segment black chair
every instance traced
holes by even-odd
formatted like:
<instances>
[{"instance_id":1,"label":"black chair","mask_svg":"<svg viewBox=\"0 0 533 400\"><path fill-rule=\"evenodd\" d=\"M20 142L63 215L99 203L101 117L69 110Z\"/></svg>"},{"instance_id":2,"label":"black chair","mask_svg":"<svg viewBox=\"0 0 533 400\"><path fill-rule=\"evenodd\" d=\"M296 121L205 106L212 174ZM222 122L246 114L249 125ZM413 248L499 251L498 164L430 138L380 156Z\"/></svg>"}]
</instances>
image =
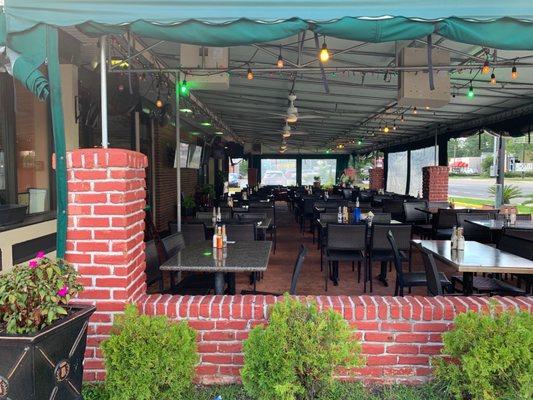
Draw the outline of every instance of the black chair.
<instances>
[{"instance_id":1,"label":"black chair","mask_svg":"<svg viewBox=\"0 0 533 400\"><path fill-rule=\"evenodd\" d=\"M226 227L226 234L228 241L252 241L256 240L256 228L254 224L227 224Z\"/></svg>"},{"instance_id":2,"label":"black chair","mask_svg":"<svg viewBox=\"0 0 533 400\"><path fill-rule=\"evenodd\" d=\"M163 292L164 288L163 276L159 268L161 264L160 261L158 251L156 244L154 240L151 240L145 243L145 253L146 267L145 271L146 277L146 283L149 288L153 283L158 282L160 292Z\"/></svg>"},{"instance_id":3,"label":"black chair","mask_svg":"<svg viewBox=\"0 0 533 400\"><path fill-rule=\"evenodd\" d=\"M195 243L199 243L206 240L206 229L204 223L196 223L192 224L182 224L181 231L185 245L191 245Z\"/></svg>"},{"instance_id":4,"label":"black chair","mask_svg":"<svg viewBox=\"0 0 533 400\"><path fill-rule=\"evenodd\" d=\"M434 258L432 254L424 251L422 251L422 258L425 269L426 280L427 284L427 291L428 295L433 296L439 296L451 294L445 292L453 290L452 284L442 272L438 272Z\"/></svg>"},{"instance_id":5,"label":"black chair","mask_svg":"<svg viewBox=\"0 0 533 400\"><path fill-rule=\"evenodd\" d=\"M366 238L366 232L367 228L366 224L347 225L343 224L328 224L327 231L326 261L328 262L328 268L325 274L325 289L327 292L328 279L331 277L334 282L334 285L338 285L338 269L340 261L352 261L352 268L357 260L358 265L358 282L360 282L361 262L365 260Z\"/></svg>"},{"instance_id":6,"label":"black chair","mask_svg":"<svg viewBox=\"0 0 533 400\"><path fill-rule=\"evenodd\" d=\"M332 213L322 212L319 217L321 224L317 224L318 230L318 239L317 241L320 252L321 259L320 262L321 268L321 272L323 269L322 265L323 263L323 255L325 248L327 244L327 228L323 228L322 224L338 223L338 213Z\"/></svg>"},{"instance_id":7,"label":"black chair","mask_svg":"<svg viewBox=\"0 0 533 400\"><path fill-rule=\"evenodd\" d=\"M490 232L489 230L475 224L468 222L468 220L490 220L491 215L488 213L465 213L459 212L456 214L457 222L457 226L462 227L465 240L470 241L475 241L483 243L491 243L491 238Z\"/></svg>"},{"instance_id":8,"label":"black chair","mask_svg":"<svg viewBox=\"0 0 533 400\"><path fill-rule=\"evenodd\" d=\"M314 205L317 199L313 197L314 198L307 198L303 200L303 205L300 217L300 229L302 233L304 233L306 224L306 220L310 222L310 230L312 227L312 219L314 215Z\"/></svg>"},{"instance_id":9,"label":"black chair","mask_svg":"<svg viewBox=\"0 0 533 400\"><path fill-rule=\"evenodd\" d=\"M352 189L343 189L342 191L344 199L347 200L351 200L352 198Z\"/></svg>"},{"instance_id":10,"label":"black chair","mask_svg":"<svg viewBox=\"0 0 533 400\"><path fill-rule=\"evenodd\" d=\"M289 292L290 295L297 295L297 284L303 267L303 263L307 254L307 250L304 245L300 245L300 250L294 266L291 281ZM276 296L282 296L278 293L265 292L257 291L250 291L244 290L240 293L244 295L249 294L269 295Z\"/></svg>"},{"instance_id":11,"label":"black chair","mask_svg":"<svg viewBox=\"0 0 533 400\"><path fill-rule=\"evenodd\" d=\"M372 223L375 224L390 224L392 218L391 213L382 212L378 212L374 213L373 211Z\"/></svg>"},{"instance_id":12,"label":"black chair","mask_svg":"<svg viewBox=\"0 0 533 400\"><path fill-rule=\"evenodd\" d=\"M408 261L410 266L411 260L411 248L412 226L408 224L372 224L370 242L368 256L368 279L370 283L370 293L373 289L372 276L372 266L374 261L381 261L381 267L380 280L387 286L386 278L387 268L387 264L394 261L394 253L387 236L389 231L393 232L402 262ZM366 293L366 280L364 289Z\"/></svg>"},{"instance_id":13,"label":"black chair","mask_svg":"<svg viewBox=\"0 0 533 400\"><path fill-rule=\"evenodd\" d=\"M457 217L456 219L457 210L453 209L438 209L438 212L434 218L433 224L433 228L432 239L450 240L452 234L453 228L457 223Z\"/></svg>"},{"instance_id":14,"label":"black chair","mask_svg":"<svg viewBox=\"0 0 533 400\"><path fill-rule=\"evenodd\" d=\"M167 259L176 255L179 251L185 247L185 243L184 238L182 233L176 233L166 237L161 240L164 248Z\"/></svg>"},{"instance_id":15,"label":"black chair","mask_svg":"<svg viewBox=\"0 0 533 400\"><path fill-rule=\"evenodd\" d=\"M431 274L435 276L431 278L431 283L427 278L427 273L428 268L424 262L426 272L403 272L402 263L402 257L398 249L393 233L389 230L387 234L387 238L394 254L394 262L396 273L395 296L404 296L404 288L426 286L429 292L430 288L438 294L442 294L443 290L443 287L449 288L451 287L451 283L443 273L437 273L435 264L433 263ZM427 254L423 251L423 256Z\"/></svg>"},{"instance_id":16,"label":"black chair","mask_svg":"<svg viewBox=\"0 0 533 400\"><path fill-rule=\"evenodd\" d=\"M397 199L383 199L382 204L384 214L385 213L390 213L393 219L400 220L404 220L404 201Z\"/></svg>"},{"instance_id":17,"label":"black chair","mask_svg":"<svg viewBox=\"0 0 533 400\"><path fill-rule=\"evenodd\" d=\"M511 235L509 235L509 230L505 229L503 234L500 239L498 243L498 249L533 261L533 240L516 236L513 236L511 230Z\"/></svg>"},{"instance_id":18,"label":"black chair","mask_svg":"<svg viewBox=\"0 0 533 400\"><path fill-rule=\"evenodd\" d=\"M403 204L404 218L404 222L409 223L420 225L428 224L428 214L418 209L426 209L427 205L425 201L411 201L409 202L404 202Z\"/></svg>"},{"instance_id":19,"label":"black chair","mask_svg":"<svg viewBox=\"0 0 533 400\"><path fill-rule=\"evenodd\" d=\"M255 222L263 220L267 218L267 213L265 212L246 212L242 213L238 212L240 213L235 213L236 218L240 221L245 222Z\"/></svg>"}]
</instances>

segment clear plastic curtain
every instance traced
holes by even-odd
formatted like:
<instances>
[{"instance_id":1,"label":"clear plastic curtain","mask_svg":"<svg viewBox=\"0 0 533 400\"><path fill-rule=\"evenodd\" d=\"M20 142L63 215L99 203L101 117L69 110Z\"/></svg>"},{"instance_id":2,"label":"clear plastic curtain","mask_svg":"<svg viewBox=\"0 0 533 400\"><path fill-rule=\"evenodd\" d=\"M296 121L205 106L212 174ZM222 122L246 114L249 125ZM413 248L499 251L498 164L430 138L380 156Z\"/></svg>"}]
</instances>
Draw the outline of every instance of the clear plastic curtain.
<instances>
[{"instance_id":1,"label":"clear plastic curtain","mask_svg":"<svg viewBox=\"0 0 533 400\"><path fill-rule=\"evenodd\" d=\"M435 160L435 145L430 147L424 148L411 151L411 158L410 181L409 194L413 196L417 196L418 194L422 195L422 168L426 166L431 166L436 165Z\"/></svg>"},{"instance_id":2,"label":"clear plastic curtain","mask_svg":"<svg viewBox=\"0 0 533 400\"><path fill-rule=\"evenodd\" d=\"M387 187L386 189L387 191L396 193L401 194L405 194L406 187L407 183L407 168L408 160L407 158L408 154L407 150L402 152L390 153L388 155Z\"/></svg>"}]
</instances>

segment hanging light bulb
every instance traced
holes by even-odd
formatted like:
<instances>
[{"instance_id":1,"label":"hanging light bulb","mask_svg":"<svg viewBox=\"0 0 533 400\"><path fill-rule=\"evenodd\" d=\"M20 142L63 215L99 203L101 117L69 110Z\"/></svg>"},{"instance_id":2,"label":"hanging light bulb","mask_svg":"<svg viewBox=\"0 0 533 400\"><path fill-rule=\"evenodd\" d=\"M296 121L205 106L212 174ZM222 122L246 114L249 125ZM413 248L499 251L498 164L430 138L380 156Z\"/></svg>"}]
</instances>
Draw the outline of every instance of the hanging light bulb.
<instances>
[{"instance_id":1,"label":"hanging light bulb","mask_svg":"<svg viewBox=\"0 0 533 400\"><path fill-rule=\"evenodd\" d=\"M403 122L404 122L404 114L402 114L400 118L400 121Z\"/></svg>"},{"instance_id":2,"label":"hanging light bulb","mask_svg":"<svg viewBox=\"0 0 533 400\"><path fill-rule=\"evenodd\" d=\"M468 90L467 97L470 98L474 98L475 94L474 93L474 89L472 85L472 83L470 83L470 86Z\"/></svg>"},{"instance_id":3,"label":"hanging light bulb","mask_svg":"<svg viewBox=\"0 0 533 400\"><path fill-rule=\"evenodd\" d=\"M155 102L156 107L158 108L162 108L164 104L160 97L159 98L159 94L158 97Z\"/></svg>"},{"instance_id":4,"label":"hanging light bulb","mask_svg":"<svg viewBox=\"0 0 533 400\"><path fill-rule=\"evenodd\" d=\"M494 85L495 83L496 85L497 80L496 82L496 77L494 73L494 71L491 75L490 83Z\"/></svg>"},{"instance_id":5,"label":"hanging light bulb","mask_svg":"<svg viewBox=\"0 0 533 400\"><path fill-rule=\"evenodd\" d=\"M514 64L512 68L511 75L512 79L516 79L518 76L517 69L515 65Z\"/></svg>"},{"instance_id":6,"label":"hanging light bulb","mask_svg":"<svg viewBox=\"0 0 533 400\"><path fill-rule=\"evenodd\" d=\"M488 60L485 60L485 61L482 68L481 73L484 74L488 74L490 71L490 66Z\"/></svg>"},{"instance_id":7,"label":"hanging light bulb","mask_svg":"<svg viewBox=\"0 0 533 400\"><path fill-rule=\"evenodd\" d=\"M413 114L417 114L418 112L417 107L414 107L413 110Z\"/></svg>"},{"instance_id":8,"label":"hanging light bulb","mask_svg":"<svg viewBox=\"0 0 533 400\"><path fill-rule=\"evenodd\" d=\"M390 129L388 129L390 128L386 125L383 130L385 132L383 133L388 133Z\"/></svg>"},{"instance_id":9,"label":"hanging light bulb","mask_svg":"<svg viewBox=\"0 0 533 400\"><path fill-rule=\"evenodd\" d=\"M363 144L362 143L362 141L360 138L357 143L359 145Z\"/></svg>"},{"instance_id":10,"label":"hanging light bulb","mask_svg":"<svg viewBox=\"0 0 533 400\"><path fill-rule=\"evenodd\" d=\"M277 60L277 64L276 64L279 69L282 69L284 66L284 61L281 52L281 45L280 48L279 55Z\"/></svg>"},{"instance_id":11,"label":"hanging light bulb","mask_svg":"<svg viewBox=\"0 0 533 400\"><path fill-rule=\"evenodd\" d=\"M324 37L324 41L321 49L319 54L319 58L322 63L328 62L330 58L330 54Z\"/></svg>"},{"instance_id":12,"label":"hanging light bulb","mask_svg":"<svg viewBox=\"0 0 533 400\"><path fill-rule=\"evenodd\" d=\"M254 78L253 72L252 71L250 67L249 67L247 71L247 79L249 80L253 80Z\"/></svg>"},{"instance_id":13,"label":"hanging light bulb","mask_svg":"<svg viewBox=\"0 0 533 400\"><path fill-rule=\"evenodd\" d=\"M397 128L394 122L393 126L393 130L396 131Z\"/></svg>"}]
</instances>

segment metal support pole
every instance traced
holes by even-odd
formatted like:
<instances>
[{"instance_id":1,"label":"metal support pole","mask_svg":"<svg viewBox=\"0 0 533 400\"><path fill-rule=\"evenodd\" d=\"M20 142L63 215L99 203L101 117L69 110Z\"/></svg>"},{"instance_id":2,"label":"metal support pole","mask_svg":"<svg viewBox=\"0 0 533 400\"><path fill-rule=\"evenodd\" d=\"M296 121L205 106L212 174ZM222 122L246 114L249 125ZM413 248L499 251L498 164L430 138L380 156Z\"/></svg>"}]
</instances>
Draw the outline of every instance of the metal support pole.
<instances>
[{"instance_id":1,"label":"metal support pole","mask_svg":"<svg viewBox=\"0 0 533 400\"><path fill-rule=\"evenodd\" d=\"M108 122L107 99L107 71L106 58L107 36L105 35L101 37L100 44L100 66L101 88L101 112L102 146L104 148L108 148Z\"/></svg>"},{"instance_id":2,"label":"metal support pole","mask_svg":"<svg viewBox=\"0 0 533 400\"><path fill-rule=\"evenodd\" d=\"M505 142L504 138L500 133L499 140L498 155L497 164L496 189L495 204L495 208L500 208L503 203L504 176L505 168Z\"/></svg>"},{"instance_id":3,"label":"metal support pole","mask_svg":"<svg viewBox=\"0 0 533 400\"><path fill-rule=\"evenodd\" d=\"M180 170L181 162L181 150L180 125L179 106L180 108L179 90L177 90L180 80L180 74L176 72L175 79L175 111L176 139L176 167L177 209L177 232L181 232L181 168Z\"/></svg>"}]
</instances>

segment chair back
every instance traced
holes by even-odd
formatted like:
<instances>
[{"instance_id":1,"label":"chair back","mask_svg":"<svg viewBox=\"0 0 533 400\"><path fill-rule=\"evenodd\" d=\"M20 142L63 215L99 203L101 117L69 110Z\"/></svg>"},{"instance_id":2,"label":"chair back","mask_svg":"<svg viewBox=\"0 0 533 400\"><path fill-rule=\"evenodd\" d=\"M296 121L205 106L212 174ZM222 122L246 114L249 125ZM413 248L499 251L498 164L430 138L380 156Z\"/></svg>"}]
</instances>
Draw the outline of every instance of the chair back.
<instances>
[{"instance_id":1,"label":"chair back","mask_svg":"<svg viewBox=\"0 0 533 400\"><path fill-rule=\"evenodd\" d=\"M344 199L347 200L351 200L352 198L352 189L343 189L342 191Z\"/></svg>"},{"instance_id":2,"label":"chair back","mask_svg":"<svg viewBox=\"0 0 533 400\"><path fill-rule=\"evenodd\" d=\"M520 228L506 227L508 228L504 228L503 233L505 235L525 239L531 241L533 241L533 229L524 229Z\"/></svg>"},{"instance_id":3,"label":"chair back","mask_svg":"<svg viewBox=\"0 0 533 400\"><path fill-rule=\"evenodd\" d=\"M443 295L443 290L439 275L434 258L432 254L422 250L422 258L426 274L427 288L428 295L433 296Z\"/></svg>"},{"instance_id":4,"label":"chair back","mask_svg":"<svg viewBox=\"0 0 533 400\"><path fill-rule=\"evenodd\" d=\"M193 224L183 224L181 231L185 245L191 245L195 243L202 242L206 240L205 225L204 223L197 223Z\"/></svg>"},{"instance_id":5,"label":"chair back","mask_svg":"<svg viewBox=\"0 0 533 400\"><path fill-rule=\"evenodd\" d=\"M174 256L181 250L185 247L184 237L182 233L177 233L169 235L161 240L164 248L167 259Z\"/></svg>"},{"instance_id":6,"label":"chair back","mask_svg":"<svg viewBox=\"0 0 533 400\"><path fill-rule=\"evenodd\" d=\"M263 220L267 218L267 213L263 212L250 212L246 213L238 213L237 216L238 220L244 222L254 222Z\"/></svg>"},{"instance_id":7,"label":"chair back","mask_svg":"<svg viewBox=\"0 0 533 400\"><path fill-rule=\"evenodd\" d=\"M383 199L382 205L383 207L383 212L390 213L396 218L402 218L403 216L403 210L404 212L403 203L404 203L403 199Z\"/></svg>"},{"instance_id":8,"label":"chair back","mask_svg":"<svg viewBox=\"0 0 533 400\"><path fill-rule=\"evenodd\" d=\"M196 212L196 216L195 214L196 219L209 220L213 217L213 215L212 211L208 211L202 212L198 211L200 212Z\"/></svg>"},{"instance_id":9,"label":"chair back","mask_svg":"<svg viewBox=\"0 0 533 400\"><path fill-rule=\"evenodd\" d=\"M304 204L303 209L304 215L312 215L314 211L314 205L316 201L316 198L312 197L314 198L309 198L304 200Z\"/></svg>"},{"instance_id":10,"label":"chair back","mask_svg":"<svg viewBox=\"0 0 533 400\"><path fill-rule=\"evenodd\" d=\"M366 224L357 224L353 225L339 224L328 224L327 250L338 250L363 251L366 247Z\"/></svg>"},{"instance_id":11,"label":"chair back","mask_svg":"<svg viewBox=\"0 0 533 400\"><path fill-rule=\"evenodd\" d=\"M319 217L321 222L330 223L337 223L338 221L338 217L337 213L333 213L321 212Z\"/></svg>"},{"instance_id":12,"label":"chair back","mask_svg":"<svg viewBox=\"0 0 533 400\"><path fill-rule=\"evenodd\" d=\"M300 250L294 266L293 272L291 280L291 284L289 294L292 295L296 295L296 289L300 274L303 267L303 263L307 254L307 250L304 245L300 245Z\"/></svg>"},{"instance_id":13,"label":"chair back","mask_svg":"<svg viewBox=\"0 0 533 400\"><path fill-rule=\"evenodd\" d=\"M254 241L256 238L256 228L254 224L230 224L226 226L226 233L228 241Z\"/></svg>"},{"instance_id":14,"label":"chair back","mask_svg":"<svg viewBox=\"0 0 533 400\"><path fill-rule=\"evenodd\" d=\"M452 228L456 225L457 221L456 215L458 210L452 209L447 209L439 208L435 220L435 227L438 229L447 229Z\"/></svg>"},{"instance_id":15,"label":"chair back","mask_svg":"<svg viewBox=\"0 0 533 400\"><path fill-rule=\"evenodd\" d=\"M532 219L532 215L530 214L517 214L517 220L524 221L531 221Z\"/></svg>"},{"instance_id":16,"label":"chair back","mask_svg":"<svg viewBox=\"0 0 533 400\"><path fill-rule=\"evenodd\" d=\"M158 252L156 244L154 240L151 240L145 243L146 270L145 268L147 286L150 285L154 282L162 279L162 274L159 268L160 264L159 259Z\"/></svg>"},{"instance_id":17,"label":"chair back","mask_svg":"<svg viewBox=\"0 0 533 400\"><path fill-rule=\"evenodd\" d=\"M370 246L371 250L391 250L390 240L388 238L388 232L390 231L393 235L395 239L395 244L399 250L409 250L411 245L410 243L412 235L412 225L408 224L372 224L372 229L371 242Z\"/></svg>"},{"instance_id":18,"label":"chair back","mask_svg":"<svg viewBox=\"0 0 533 400\"><path fill-rule=\"evenodd\" d=\"M412 201L403 203L404 214L404 218L405 222L410 223L426 223L428 218L426 213L417 209L426 209L426 201Z\"/></svg>"},{"instance_id":19,"label":"chair back","mask_svg":"<svg viewBox=\"0 0 533 400\"><path fill-rule=\"evenodd\" d=\"M491 214L487 213L475 213L458 212L456 215L456 220L457 226L463 227L463 234L466 240L473 241L490 242L490 232L486 229L475 224L466 221L469 220L490 220Z\"/></svg>"},{"instance_id":20,"label":"chair back","mask_svg":"<svg viewBox=\"0 0 533 400\"><path fill-rule=\"evenodd\" d=\"M427 203L427 207L430 208L443 208L445 209L449 207L449 203L446 201L430 201Z\"/></svg>"},{"instance_id":21,"label":"chair back","mask_svg":"<svg viewBox=\"0 0 533 400\"><path fill-rule=\"evenodd\" d=\"M498 249L533 261L533 241L524 238L512 236L509 235L504 232L500 239L498 243Z\"/></svg>"},{"instance_id":22,"label":"chair back","mask_svg":"<svg viewBox=\"0 0 533 400\"><path fill-rule=\"evenodd\" d=\"M389 246L393 253L393 259L398 281L401 287L404 281L403 276L402 259L395 239L395 235L393 234L392 230L387 230L385 238L388 242Z\"/></svg>"},{"instance_id":23,"label":"chair back","mask_svg":"<svg viewBox=\"0 0 533 400\"><path fill-rule=\"evenodd\" d=\"M392 218L391 213L381 212L376 212L378 213L374 213L374 215L372 219L372 223L381 224L390 224Z\"/></svg>"}]
</instances>

